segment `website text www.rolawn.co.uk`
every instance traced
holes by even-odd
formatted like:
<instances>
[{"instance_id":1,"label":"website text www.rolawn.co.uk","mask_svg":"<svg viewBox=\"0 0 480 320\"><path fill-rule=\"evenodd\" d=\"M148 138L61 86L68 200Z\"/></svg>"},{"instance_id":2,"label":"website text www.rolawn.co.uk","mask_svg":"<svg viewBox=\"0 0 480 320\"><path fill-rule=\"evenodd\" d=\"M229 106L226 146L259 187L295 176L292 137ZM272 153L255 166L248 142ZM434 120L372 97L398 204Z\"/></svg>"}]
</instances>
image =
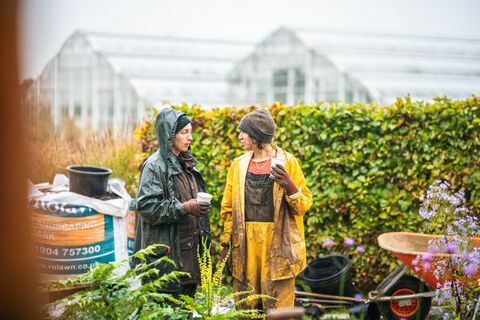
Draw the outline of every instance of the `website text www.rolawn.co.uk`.
<instances>
[{"instance_id":1,"label":"website text www.rolawn.co.uk","mask_svg":"<svg viewBox=\"0 0 480 320\"><path fill-rule=\"evenodd\" d=\"M42 265L41 268L43 272L54 271L67 271L72 272L89 270L89 269L97 266L99 262L89 262L91 263L75 264L68 265L60 264L52 264Z\"/></svg>"}]
</instances>

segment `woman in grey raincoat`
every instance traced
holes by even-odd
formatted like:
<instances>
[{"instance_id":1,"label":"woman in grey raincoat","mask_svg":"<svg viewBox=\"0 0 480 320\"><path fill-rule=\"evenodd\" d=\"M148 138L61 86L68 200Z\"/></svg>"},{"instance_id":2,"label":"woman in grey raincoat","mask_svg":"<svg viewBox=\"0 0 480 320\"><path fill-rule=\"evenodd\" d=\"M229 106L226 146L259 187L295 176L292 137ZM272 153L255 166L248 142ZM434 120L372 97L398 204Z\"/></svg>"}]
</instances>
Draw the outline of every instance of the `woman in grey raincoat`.
<instances>
[{"instance_id":1,"label":"woman in grey raincoat","mask_svg":"<svg viewBox=\"0 0 480 320\"><path fill-rule=\"evenodd\" d=\"M170 285L165 291L176 295L183 294L193 296L200 278L197 254L197 248L203 239L210 237L209 218L210 205L199 204L196 200L197 193L205 191L204 181L199 171L195 169L196 160L189 151L192 140L192 127L190 119L183 113L170 109L163 109L158 114L155 126L159 149L146 160L142 168L137 197L137 209L138 215L135 251L145 248L153 243L164 244L170 248L160 248L157 257L167 255L176 262L176 270L190 273L191 277L181 279L180 283ZM170 272L175 269L172 264L159 264L161 274Z\"/></svg>"}]
</instances>

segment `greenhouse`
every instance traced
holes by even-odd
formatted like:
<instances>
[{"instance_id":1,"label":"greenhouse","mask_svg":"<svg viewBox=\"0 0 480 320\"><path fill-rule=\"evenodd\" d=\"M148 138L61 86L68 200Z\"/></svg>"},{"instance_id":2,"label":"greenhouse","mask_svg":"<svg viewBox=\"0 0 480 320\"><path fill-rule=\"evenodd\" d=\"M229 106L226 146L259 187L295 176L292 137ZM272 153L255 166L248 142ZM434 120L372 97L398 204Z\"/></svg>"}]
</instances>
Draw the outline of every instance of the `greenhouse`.
<instances>
[{"instance_id":1,"label":"greenhouse","mask_svg":"<svg viewBox=\"0 0 480 320\"><path fill-rule=\"evenodd\" d=\"M59 131L67 119L74 120L77 127L96 131L109 128L116 132L127 132L142 119L147 108L166 101L175 104L186 102L201 104L205 106L224 105L228 102L227 95L228 85L225 77L234 63L252 51L253 45L246 42L224 41L163 36L150 36L128 35L88 32L75 32L64 44L60 52L48 63L35 85L39 103L50 108L54 125Z\"/></svg>"},{"instance_id":2,"label":"greenhouse","mask_svg":"<svg viewBox=\"0 0 480 320\"><path fill-rule=\"evenodd\" d=\"M249 56L237 64L228 77L232 87L232 100L238 104L270 103L277 100L291 105L299 101L307 103L322 101L366 102L373 101L383 104L389 104L398 97L409 96L416 99L425 99L444 95L454 98L464 98L480 92L480 39L453 38L426 36L396 35L353 32L343 32L280 28L260 42Z\"/></svg>"},{"instance_id":3,"label":"greenhouse","mask_svg":"<svg viewBox=\"0 0 480 320\"><path fill-rule=\"evenodd\" d=\"M128 132L143 119L147 108L167 102L174 104L195 103L207 107L234 105L269 104L276 101L288 104L342 101L347 102L375 102L388 105L398 97L410 96L414 99L429 99L436 96L447 96L451 98L464 98L480 92L480 39L475 39L348 32L280 28L257 44L246 42L166 36L126 35L92 32L75 32L65 43L59 52L47 65L34 86L37 104L48 106L56 130L73 121L78 128L96 131L105 129Z\"/></svg>"}]
</instances>

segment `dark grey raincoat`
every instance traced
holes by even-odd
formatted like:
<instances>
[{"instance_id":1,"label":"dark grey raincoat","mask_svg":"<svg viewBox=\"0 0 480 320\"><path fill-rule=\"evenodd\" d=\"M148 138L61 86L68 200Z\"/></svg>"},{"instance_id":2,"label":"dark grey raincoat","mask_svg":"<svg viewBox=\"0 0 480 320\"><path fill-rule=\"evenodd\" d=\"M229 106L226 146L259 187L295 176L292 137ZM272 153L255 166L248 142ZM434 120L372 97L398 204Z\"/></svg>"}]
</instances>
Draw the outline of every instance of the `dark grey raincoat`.
<instances>
[{"instance_id":1,"label":"dark grey raincoat","mask_svg":"<svg viewBox=\"0 0 480 320\"><path fill-rule=\"evenodd\" d=\"M176 198L175 184L172 176L181 173L182 168L178 159L172 152L173 141L177 118L184 114L176 110L164 109L158 114L155 126L159 149L146 160L142 168L137 196L137 209L138 215L135 245L135 252L152 244L157 243L168 245L170 249L160 249L158 255L168 255L176 264L176 270L193 272L191 281L199 280L198 267L190 264L194 263L196 266L197 249L196 245L200 236L210 239L209 217L205 216L200 217L198 223L200 227L196 230L186 230L182 227L182 233L178 233L178 225L189 219L182 202ZM205 185L200 173L195 168L193 172L199 190L204 191ZM163 274L175 269L171 264L162 264L158 267Z\"/></svg>"}]
</instances>

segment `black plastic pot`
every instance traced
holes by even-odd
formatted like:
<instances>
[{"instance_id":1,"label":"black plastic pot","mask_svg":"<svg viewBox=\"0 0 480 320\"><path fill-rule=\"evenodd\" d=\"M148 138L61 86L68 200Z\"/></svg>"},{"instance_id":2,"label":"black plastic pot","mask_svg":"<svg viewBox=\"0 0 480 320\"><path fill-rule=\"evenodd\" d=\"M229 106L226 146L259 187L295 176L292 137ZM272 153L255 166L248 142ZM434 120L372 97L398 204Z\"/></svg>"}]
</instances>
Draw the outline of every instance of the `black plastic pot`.
<instances>
[{"instance_id":1,"label":"black plastic pot","mask_svg":"<svg viewBox=\"0 0 480 320\"><path fill-rule=\"evenodd\" d=\"M359 319L368 320L379 320L380 318L380 314L376 304L374 303L363 303L365 304L361 304L355 305L349 309L349 315Z\"/></svg>"},{"instance_id":2,"label":"black plastic pot","mask_svg":"<svg viewBox=\"0 0 480 320\"><path fill-rule=\"evenodd\" d=\"M69 176L69 190L72 192L78 193L86 196L98 198L106 194L107 187L108 183L108 178L112 171L111 169L102 167L94 166L82 166L75 165L71 166L68 166L67 169Z\"/></svg>"},{"instance_id":3,"label":"black plastic pot","mask_svg":"<svg viewBox=\"0 0 480 320\"><path fill-rule=\"evenodd\" d=\"M314 293L345 296L354 296L354 292L351 278L352 264L348 257L341 255L328 255L314 260L307 266L302 275L305 282L311 289Z\"/></svg>"},{"instance_id":4,"label":"black plastic pot","mask_svg":"<svg viewBox=\"0 0 480 320\"><path fill-rule=\"evenodd\" d=\"M332 259L325 259L322 258L314 260L308 265L309 272L309 276L314 279L321 279L329 276L333 276L338 273L342 265L341 264L339 268L339 265L335 263L332 263Z\"/></svg>"}]
</instances>

